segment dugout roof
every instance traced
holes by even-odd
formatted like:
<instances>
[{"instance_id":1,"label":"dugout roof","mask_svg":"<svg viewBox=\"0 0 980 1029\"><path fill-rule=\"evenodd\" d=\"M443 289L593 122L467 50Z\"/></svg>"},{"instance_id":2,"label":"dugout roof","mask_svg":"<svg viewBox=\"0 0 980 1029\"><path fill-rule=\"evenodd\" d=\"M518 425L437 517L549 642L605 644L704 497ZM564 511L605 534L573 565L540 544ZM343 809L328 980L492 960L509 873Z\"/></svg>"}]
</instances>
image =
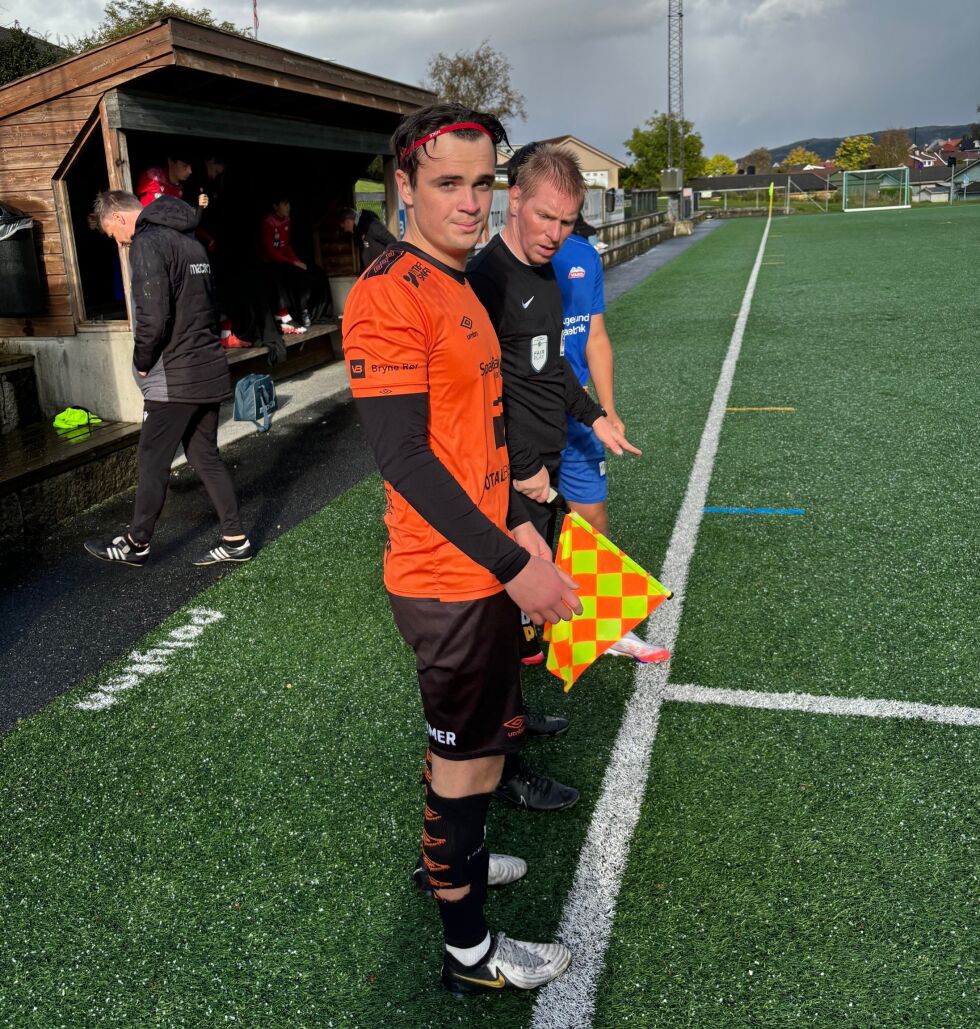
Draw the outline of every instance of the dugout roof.
<instances>
[{"instance_id":1,"label":"dugout roof","mask_svg":"<svg viewBox=\"0 0 980 1029\"><path fill-rule=\"evenodd\" d=\"M0 317L0 336L74 334L79 309L73 298L78 271L73 258L72 217L62 179L81 148L102 137L109 187L130 190L137 170L129 167L126 132L205 140L280 145L336 154L352 167L388 150L388 138L403 116L435 100L430 91L178 18L171 18L126 37L62 61L0 87L0 199L33 215L47 302L45 312L30 323Z\"/></svg>"}]
</instances>

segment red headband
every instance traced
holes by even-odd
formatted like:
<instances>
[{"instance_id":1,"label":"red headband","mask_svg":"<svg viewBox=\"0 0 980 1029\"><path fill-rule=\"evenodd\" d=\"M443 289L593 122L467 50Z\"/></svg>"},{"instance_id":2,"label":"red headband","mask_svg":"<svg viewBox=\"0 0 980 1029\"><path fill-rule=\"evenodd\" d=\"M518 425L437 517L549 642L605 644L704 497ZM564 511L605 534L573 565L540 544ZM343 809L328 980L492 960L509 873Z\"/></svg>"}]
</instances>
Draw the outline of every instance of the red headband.
<instances>
[{"instance_id":1,"label":"red headband","mask_svg":"<svg viewBox=\"0 0 980 1029\"><path fill-rule=\"evenodd\" d=\"M461 130L473 130L481 132L493 141L493 137L490 131L483 125L472 122L462 122L444 126L424 136L401 150L399 159L403 162L410 154L430 141L443 134Z\"/></svg>"}]
</instances>

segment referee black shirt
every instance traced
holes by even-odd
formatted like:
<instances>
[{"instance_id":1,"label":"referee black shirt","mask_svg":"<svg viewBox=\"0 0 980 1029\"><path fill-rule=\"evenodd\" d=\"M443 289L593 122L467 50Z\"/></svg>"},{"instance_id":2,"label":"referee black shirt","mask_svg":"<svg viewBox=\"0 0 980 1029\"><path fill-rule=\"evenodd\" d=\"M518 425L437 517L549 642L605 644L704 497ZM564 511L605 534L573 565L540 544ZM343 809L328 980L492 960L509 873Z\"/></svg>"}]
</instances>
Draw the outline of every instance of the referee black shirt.
<instances>
[{"instance_id":1,"label":"referee black shirt","mask_svg":"<svg viewBox=\"0 0 980 1029\"><path fill-rule=\"evenodd\" d=\"M563 352L563 315L561 297L551 263L535 267L518 260L498 233L471 261L467 270L467 279L488 313L499 340L502 358L504 416L512 480L528 479L542 468L543 456L556 457L566 444L566 412L589 427L604 412L582 388Z\"/></svg>"}]
</instances>

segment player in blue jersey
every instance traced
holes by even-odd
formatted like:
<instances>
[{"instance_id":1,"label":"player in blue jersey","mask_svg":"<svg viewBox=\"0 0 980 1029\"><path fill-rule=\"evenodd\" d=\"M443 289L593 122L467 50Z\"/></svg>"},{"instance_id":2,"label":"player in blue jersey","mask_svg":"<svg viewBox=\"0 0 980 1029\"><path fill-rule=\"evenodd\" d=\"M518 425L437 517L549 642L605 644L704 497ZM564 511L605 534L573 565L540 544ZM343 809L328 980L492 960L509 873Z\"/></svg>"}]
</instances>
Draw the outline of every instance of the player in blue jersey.
<instances>
[{"instance_id":1,"label":"player in blue jersey","mask_svg":"<svg viewBox=\"0 0 980 1029\"><path fill-rule=\"evenodd\" d=\"M593 245L573 232L552 258L552 265L561 294L563 311L562 351L584 389L591 380L600 403L614 427L625 436L625 426L615 409L613 385L613 350L606 328L602 260ZM607 488L605 448L590 428L569 416L566 446L561 455L559 489L572 508L601 533L608 533ZM610 649L611 653L632 658L644 663L657 663L670 655L663 647L647 644L631 631Z\"/></svg>"}]
</instances>

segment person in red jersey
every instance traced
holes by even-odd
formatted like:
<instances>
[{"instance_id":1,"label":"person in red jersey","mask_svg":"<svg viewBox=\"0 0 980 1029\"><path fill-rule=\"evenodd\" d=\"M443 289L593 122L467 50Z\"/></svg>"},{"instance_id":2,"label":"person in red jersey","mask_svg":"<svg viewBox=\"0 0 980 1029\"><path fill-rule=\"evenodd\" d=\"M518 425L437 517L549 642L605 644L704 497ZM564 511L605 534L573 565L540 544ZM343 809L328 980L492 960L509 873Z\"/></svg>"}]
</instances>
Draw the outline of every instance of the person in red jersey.
<instances>
[{"instance_id":1,"label":"person in red jersey","mask_svg":"<svg viewBox=\"0 0 980 1029\"><path fill-rule=\"evenodd\" d=\"M517 638L521 609L538 622L557 622L581 611L574 582L553 564L548 546L526 518L508 525L508 510L524 511L513 501L503 420L499 346L490 321L464 276L465 261L484 228L492 199L496 146L505 136L498 120L453 103L421 109L401 123L392 140L398 189L408 217L405 239L390 245L355 284L344 312L344 348L352 390L364 429L385 481L388 541L383 575L396 625L415 652L421 700L428 727L431 761L424 816L422 859L441 914L445 944L441 983L454 994L540 986L564 972L572 957L563 945L527 943L489 932L484 914L486 888L524 875L525 862L489 853L485 843L486 813L506 755L520 749L525 731Z\"/></svg>"},{"instance_id":2,"label":"person in red jersey","mask_svg":"<svg viewBox=\"0 0 980 1029\"><path fill-rule=\"evenodd\" d=\"M185 197L185 185L193 172L190 155L175 150L166 160L165 165L151 167L144 170L139 177L135 192L144 208L159 197L164 195L186 200L190 204L205 208L208 204L207 195L202 191L198 197Z\"/></svg>"},{"instance_id":3,"label":"person in red jersey","mask_svg":"<svg viewBox=\"0 0 980 1029\"><path fill-rule=\"evenodd\" d=\"M305 332L316 318L322 314L328 305L329 285L321 268L305 263L296 252L291 241L292 230L291 203L287 195L279 194L273 198L270 211L260 224L260 256L270 273L275 291L276 309L275 317L283 334L293 334Z\"/></svg>"}]
</instances>

